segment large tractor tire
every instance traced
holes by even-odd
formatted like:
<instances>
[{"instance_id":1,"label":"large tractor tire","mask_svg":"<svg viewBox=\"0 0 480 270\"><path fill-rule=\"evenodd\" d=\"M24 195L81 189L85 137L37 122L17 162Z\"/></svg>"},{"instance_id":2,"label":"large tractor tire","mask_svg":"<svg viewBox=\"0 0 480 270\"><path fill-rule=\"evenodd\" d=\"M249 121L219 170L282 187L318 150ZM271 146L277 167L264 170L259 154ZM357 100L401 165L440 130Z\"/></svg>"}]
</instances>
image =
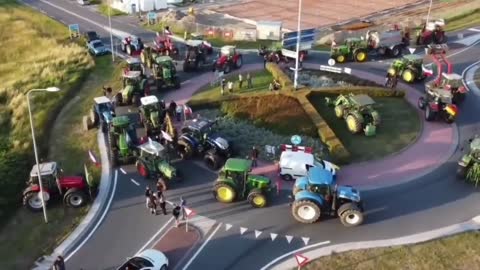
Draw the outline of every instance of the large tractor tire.
<instances>
[{"instance_id":1,"label":"large tractor tire","mask_svg":"<svg viewBox=\"0 0 480 270\"><path fill-rule=\"evenodd\" d=\"M135 165L138 173L140 175L146 179L148 179L150 175L148 168L142 161L138 160Z\"/></svg>"},{"instance_id":2,"label":"large tractor tire","mask_svg":"<svg viewBox=\"0 0 480 270\"><path fill-rule=\"evenodd\" d=\"M23 196L23 203L26 208L33 212L38 212L42 211L43 208L40 196L39 197L39 192L36 192L30 191ZM48 201L45 201L45 205L47 202Z\"/></svg>"},{"instance_id":3,"label":"large tractor tire","mask_svg":"<svg viewBox=\"0 0 480 270\"><path fill-rule=\"evenodd\" d=\"M357 226L363 223L364 218L363 214L361 210L356 204L352 203L345 203L338 209L337 213L340 218L340 220L344 226L348 227L352 227Z\"/></svg>"},{"instance_id":4,"label":"large tractor tire","mask_svg":"<svg viewBox=\"0 0 480 270\"><path fill-rule=\"evenodd\" d=\"M266 206L267 204L267 199L260 189L254 189L250 191L247 197L247 201L255 208L262 208Z\"/></svg>"},{"instance_id":5,"label":"large tractor tire","mask_svg":"<svg viewBox=\"0 0 480 270\"><path fill-rule=\"evenodd\" d=\"M117 155L117 151L114 149L110 148L110 159L112 168L118 167L116 166L120 165L120 163Z\"/></svg>"},{"instance_id":6,"label":"large tractor tire","mask_svg":"<svg viewBox=\"0 0 480 270\"><path fill-rule=\"evenodd\" d=\"M242 58L241 54L235 63L235 67L236 69L240 69L242 67L243 63L243 56Z\"/></svg>"},{"instance_id":7,"label":"large tractor tire","mask_svg":"<svg viewBox=\"0 0 480 270\"><path fill-rule=\"evenodd\" d=\"M231 69L231 67L229 63L225 63L226 67L225 65L224 72L224 74L226 74L230 73Z\"/></svg>"},{"instance_id":8,"label":"large tractor tire","mask_svg":"<svg viewBox=\"0 0 480 270\"><path fill-rule=\"evenodd\" d=\"M225 183L217 183L214 187L214 197L215 197L217 201L224 203L230 203L234 201L237 195L235 189L231 186Z\"/></svg>"},{"instance_id":9,"label":"large tractor tire","mask_svg":"<svg viewBox=\"0 0 480 270\"><path fill-rule=\"evenodd\" d=\"M81 190L76 188L71 188L65 193L64 198L64 203L68 206L73 208L77 208L81 207L85 205L87 201L87 196L84 191Z\"/></svg>"},{"instance_id":10,"label":"large tractor tire","mask_svg":"<svg viewBox=\"0 0 480 270\"><path fill-rule=\"evenodd\" d=\"M390 52L390 56L395 58L400 56L402 52L401 47L397 45L398 46L394 46L389 52Z\"/></svg>"},{"instance_id":11,"label":"large tractor tire","mask_svg":"<svg viewBox=\"0 0 480 270\"><path fill-rule=\"evenodd\" d=\"M346 62L346 56L344 55L340 55L336 56L334 60L338 63L342 63Z\"/></svg>"},{"instance_id":12,"label":"large tractor tire","mask_svg":"<svg viewBox=\"0 0 480 270\"><path fill-rule=\"evenodd\" d=\"M424 97L420 97L417 102L417 105L419 109L424 110L425 110L427 103Z\"/></svg>"},{"instance_id":13,"label":"large tractor tire","mask_svg":"<svg viewBox=\"0 0 480 270\"><path fill-rule=\"evenodd\" d=\"M345 110L344 106L342 105L336 105L334 109L336 117L340 119L343 118Z\"/></svg>"},{"instance_id":14,"label":"large tractor tire","mask_svg":"<svg viewBox=\"0 0 480 270\"><path fill-rule=\"evenodd\" d=\"M90 109L90 118L93 123L94 126L97 126L99 122L99 116L93 108L91 111Z\"/></svg>"},{"instance_id":15,"label":"large tractor tire","mask_svg":"<svg viewBox=\"0 0 480 270\"><path fill-rule=\"evenodd\" d=\"M292 214L297 221L302 223L309 224L316 222L320 218L321 214L321 207L314 202L309 200L297 200L299 201L294 201L291 208Z\"/></svg>"},{"instance_id":16,"label":"large tractor tire","mask_svg":"<svg viewBox=\"0 0 480 270\"><path fill-rule=\"evenodd\" d=\"M466 178L467 173L468 171L468 167L458 165L457 167L456 174L457 179L461 180L465 180Z\"/></svg>"},{"instance_id":17,"label":"large tractor tire","mask_svg":"<svg viewBox=\"0 0 480 270\"><path fill-rule=\"evenodd\" d=\"M425 108L425 120L428 121L433 121L435 118L436 114L431 108L428 104L427 104Z\"/></svg>"},{"instance_id":18,"label":"large tractor tire","mask_svg":"<svg viewBox=\"0 0 480 270\"><path fill-rule=\"evenodd\" d=\"M204 157L204 161L207 167L212 170L216 171L217 170L221 167L223 162L223 158L217 154L216 154L214 150L211 150L207 151Z\"/></svg>"},{"instance_id":19,"label":"large tractor tire","mask_svg":"<svg viewBox=\"0 0 480 270\"><path fill-rule=\"evenodd\" d=\"M192 146L187 142L183 140L179 140L177 144L178 144L178 152L182 160L187 160L192 158L194 153L193 152Z\"/></svg>"},{"instance_id":20,"label":"large tractor tire","mask_svg":"<svg viewBox=\"0 0 480 270\"><path fill-rule=\"evenodd\" d=\"M115 106L123 106L124 104L123 97L121 93L117 93L115 96Z\"/></svg>"},{"instance_id":21,"label":"large tractor tire","mask_svg":"<svg viewBox=\"0 0 480 270\"><path fill-rule=\"evenodd\" d=\"M347 116L346 121L347 127L350 132L354 134L358 133L362 131L362 125L360 121L355 115L351 114Z\"/></svg>"},{"instance_id":22,"label":"large tractor tire","mask_svg":"<svg viewBox=\"0 0 480 270\"><path fill-rule=\"evenodd\" d=\"M83 115L82 123L84 131L87 131L93 128L93 124L90 118L90 117L85 115L84 117Z\"/></svg>"},{"instance_id":23,"label":"large tractor tire","mask_svg":"<svg viewBox=\"0 0 480 270\"><path fill-rule=\"evenodd\" d=\"M368 57L368 55L366 51L364 50L359 50L355 52L354 57L355 61L358 62L363 62L367 61Z\"/></svg>"},{"instance_id":24,"label":"large tractor tire","mask_svg":"<svg viewBox=\"0 0 480 270\"><path fill-rule=\"evenodd\" d=\"M410 69L405 69L402 74L402 78L405 82L409 83L413 83L415 80L415 73L414 71Z\"/></svg>"}]
</instances>

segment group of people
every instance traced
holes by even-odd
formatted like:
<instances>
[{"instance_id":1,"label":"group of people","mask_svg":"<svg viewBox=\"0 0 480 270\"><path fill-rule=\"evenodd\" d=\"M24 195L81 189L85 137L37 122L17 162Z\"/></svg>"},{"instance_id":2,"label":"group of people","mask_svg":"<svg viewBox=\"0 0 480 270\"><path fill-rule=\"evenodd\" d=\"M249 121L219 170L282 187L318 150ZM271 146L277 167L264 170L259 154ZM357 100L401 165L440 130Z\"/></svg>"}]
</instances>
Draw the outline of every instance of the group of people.
<instances>
[{"instance_id":1,"label":"group of people","mask_svg":"<svg viewBox=\"0 0 480 270\"><path fill-rule=\"evenodd\" d=\"M154 215L158 214L157 208L159 207L163 215L167 215L166 205L167 201L165 196L166 184L164 180L161 177L156 184L156 192L152 191L147 185L145 193L146 201L146 206L150 213ZM186 219L186 214L185 210L186 204L186 200L183 199L183 197L180 197L180 202L178 205L174 203L172 205L172 214L175 219L176 223L176 227L178 227L180 220L180 215L183 221Z\"/></svg>"},{"instance_id":2,"label":"group of people","mask_svg":"<svg viewBox=\"0 0 480 270\"><path fill-rule=\"evenodd\" d=\"M234 85L233 81L228 80L230 81L227 82L225 78L223 78L220 83L221 95L224 95L225 93L226 88L227 88L229 93L232 93L233 91ZM253 79L249 72L248 74L247 72L246 80L247 84L247 88L249 89L253 88ZM241 89L243 88L244 79L242 74L240 73L238 76L238 88Z\"/></svg>"}]
</instances>

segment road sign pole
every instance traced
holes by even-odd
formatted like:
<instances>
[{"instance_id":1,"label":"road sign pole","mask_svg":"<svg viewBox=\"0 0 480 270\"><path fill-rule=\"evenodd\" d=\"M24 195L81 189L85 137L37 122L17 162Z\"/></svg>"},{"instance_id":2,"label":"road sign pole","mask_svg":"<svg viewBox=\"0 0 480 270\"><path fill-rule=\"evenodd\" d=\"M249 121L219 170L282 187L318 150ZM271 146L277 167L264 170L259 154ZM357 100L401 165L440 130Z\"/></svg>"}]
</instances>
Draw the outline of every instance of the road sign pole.
<instances>
[{"instance_id":1,"label":"road sign pole","mask_svg":"<svg viewBox=\"0 0 480 270\"><path fill-rule=\"evenodd\" d=\"M110 34L111 46L112 62L116 61L115 60L115 53L114 48L113 37L111 21L111 2L109 2L108 5L108 14L109 26Z\"/></svg>"},{"instance_id":2,"label":"road sign pole","mask_svg":"<svg viewBox=\"0 0 480 270\"><path fill-rule=\"evenodd\" d=\"M188 216L186 216L186 232L188 232Z\"/></svg>"},{"instance_id":3,"label":"road sign pole","mask_svg":"<svg viewBox=\"0 0 480 270\"><path fill-rule=\"evenodd\" d=\"M433 0L430 0L429 8L428 11L427 15L426 24L428 25L429 20L432 6L433 2Z\"/></svg>"},{"instance_id":4,"label":"road sign pole","mask_svg":"<svg viewBox=\"0 0 480 270\"><path fill-rule=\"evenodd\" d=\"M298 14L297 31L297 35L296 54L297 54L295 67L294 78L294 89L297 89L298 87L298 80L299 60L299 53L301 37L301 20L302 4L302 0L299 0Z\"/></svg>"}]
</instances>

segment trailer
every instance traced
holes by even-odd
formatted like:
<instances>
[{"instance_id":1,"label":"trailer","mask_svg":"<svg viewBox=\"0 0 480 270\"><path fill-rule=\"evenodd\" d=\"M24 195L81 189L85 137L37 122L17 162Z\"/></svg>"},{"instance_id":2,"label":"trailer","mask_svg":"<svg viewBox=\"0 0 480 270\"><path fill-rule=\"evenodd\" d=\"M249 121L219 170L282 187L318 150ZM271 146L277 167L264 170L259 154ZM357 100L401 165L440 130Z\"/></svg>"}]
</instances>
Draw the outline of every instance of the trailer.
<instances>
[{"instance_id":1,"label":"trailer","mask_svg":"<svg viewBox=\"0 0 480 270\"><path fill-rule=\"evenodd\" d=\"M397 30L396 29L383 32L373 31L367 31L366 36L369 51L374 51L380 55L385 56L397 57L401 55L403 49L409 45L409 34L401 30Z\"/></svg>"}]
</instances>

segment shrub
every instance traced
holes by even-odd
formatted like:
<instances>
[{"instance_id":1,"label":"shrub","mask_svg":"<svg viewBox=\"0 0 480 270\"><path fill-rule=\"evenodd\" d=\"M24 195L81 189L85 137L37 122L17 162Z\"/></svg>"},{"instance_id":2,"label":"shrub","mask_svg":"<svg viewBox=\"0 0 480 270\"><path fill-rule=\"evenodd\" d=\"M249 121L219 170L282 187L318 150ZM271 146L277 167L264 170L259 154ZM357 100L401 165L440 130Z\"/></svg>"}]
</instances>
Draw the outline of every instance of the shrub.
<instances>
[{"instance_id":1,"label":"shrub","mask_svg":"<svg viewBox=\"0 0 480 270\"><path fill-rule=\"evenodd\" d=\"M351 86L345 87L340 88L336 87L332 88L323 88L320 90L312 90L309 95L332 95L336 96L341 94L346 95L351 93L356 94L366 94L372 97L397 97L402 98L405 96L405 92L401 90L392 90L384 88L378 87L360 87Z\"/></svg>"},{"instance_id":2,"label":"shrub","mask_svg":"<svg viewBox=\"0 0 480 270\"><path fill-rule=\"evenodd\" d=\"M283 72L283 71L277 64L273 63L267 63L266 65L266 69L271 73L274 78L278 80L282 87L282 90L289 90L293 87L293 83L289 76Z\"/></svg>"}]
</instances>

